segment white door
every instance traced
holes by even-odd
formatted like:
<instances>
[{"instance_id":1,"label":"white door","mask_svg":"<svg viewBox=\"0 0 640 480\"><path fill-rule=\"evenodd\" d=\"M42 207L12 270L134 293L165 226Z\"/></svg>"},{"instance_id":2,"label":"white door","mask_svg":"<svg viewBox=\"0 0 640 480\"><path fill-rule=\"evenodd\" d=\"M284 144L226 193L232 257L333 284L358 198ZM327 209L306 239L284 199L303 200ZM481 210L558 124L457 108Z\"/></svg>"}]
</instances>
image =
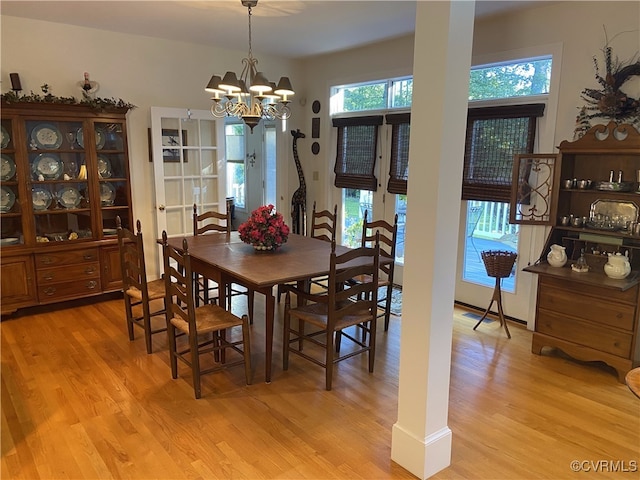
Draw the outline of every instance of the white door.
<instances>
[{"instance_id":1,"label":"white door","mask_svg":"<svg viewBox=\"0 0 640 480\"><path fill-rule=\"evenodd\" d=\"M225 178L224 121L214 119L209 111L193 110L157 107L151 107L151 137L156 199L155 203L157 232L158 239L165 230L169 237L193 234L192 214L194 203L198 206L198 212L214 210L226 211Z\"/></svg>"}]
</instances>

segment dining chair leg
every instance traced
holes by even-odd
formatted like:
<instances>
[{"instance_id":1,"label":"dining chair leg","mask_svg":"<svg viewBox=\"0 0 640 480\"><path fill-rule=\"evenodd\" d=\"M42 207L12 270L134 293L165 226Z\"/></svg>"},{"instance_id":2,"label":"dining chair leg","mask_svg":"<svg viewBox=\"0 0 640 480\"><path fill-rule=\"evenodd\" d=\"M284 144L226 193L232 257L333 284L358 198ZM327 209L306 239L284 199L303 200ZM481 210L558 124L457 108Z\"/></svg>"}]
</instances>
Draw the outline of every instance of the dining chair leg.
<instances>
[{"instance_id":1,"label":"dining chair leg","mask_svg":"<svg viewBox=\"0 0 640 480\"><path fill-rule=\"evenodd\" d=\"M143 302L143 320L145 336L145 342L147 353L150 354L152 353L152 341L151 324L151 320L149 304L148 302Z\"/></svg>"},{"instance_id":2,"label":"dining chair leg","mask_svg":"<svg viewBox=\"0 0 640 480\"><path fill-rule=\"evenodd\" d=\"M290 305L290 296L288 293L285 297L285 312L283 320L283 370L288 370L289 358L289 352L290 330L290 316L288 312Z\"/></svg>"},{"instance_id":3,"label":"dining chair leg","mask_svg":"<svg viewBox=\"0 0 640 480\"><path fill-rule=\"evenodd\" d=\"M391 307L392 302L393 286L391 285L387 287L387 293L385 305L385 315L384 332L388 331L390 321Z\"/></svg>"},{"instance_id":4,"label":"dining chair leg","mask_svg":"<svg viewBox=\"0 0 640 480\"><path fill-rule=\"evenodd\" d=\"M376 338L377 324L375 316L374 319L370 322L369 329L369 348L370 346L369 355L369 372L373 374L374 368L375 355L376 345Z\"/></svg>"},{"instance_id":5,"label":"dining chair leg","mask_svg":"<svg viewBox=\"0 0 640 480\"><path fill-rule=\"evenodd\" d=\"M329 391L332 389L332 381L334 361L334 331L327 328L326 337L325 367L326 373L326 390Z\"/></svg>"},{"instance_id":6,"label":"dining chair leg","mask_svg":"<svg viewBox=\"0 0 640 480\"><path fill-rule=\"evenodd\" d=\"M242 332L243 340L243 348L245 359L245 370L246 384L249 385L252 383L251 356L250 339L250 332L248 326L248 320L247 315L244 315L243 318Z\"/></svg>"},{"instance_id":7,"label":"dining chair leg","mask_svg":"<svg viewBox=\"0 0 640 480\"><path fill-rule=\"evenodd\" d=\"M178 375L177 370L177 356L176 351L177 347L176 342L175 327L169 323L167 332L168 331L170 355L171 374L173 379L177 379Z\"/></svg>"},{"instance_id":8,"label":"dining chair leg","mask_svg":"<svg viewBox=\"0 0 640 480\"><path fill-rule=\"evenodd\" d=\"M193 380L193 385L195 397L197 399L201 398L200 366L198 348L198 340L196 335L189 335L189 339L191 354L191 364Z\"/></svg>"},{"instance_id":9,"label":"dining chair leg","mask_svg":"<svg viewBox=\"0 0 640 480\"><path fill-rule=\"evenodd\" d=\"M125 302L126 316L128 333L130 342L134 340L134 328L133 321L132 306L131 297L125 294L124 300Z\"/></svg>"}]
</instances>

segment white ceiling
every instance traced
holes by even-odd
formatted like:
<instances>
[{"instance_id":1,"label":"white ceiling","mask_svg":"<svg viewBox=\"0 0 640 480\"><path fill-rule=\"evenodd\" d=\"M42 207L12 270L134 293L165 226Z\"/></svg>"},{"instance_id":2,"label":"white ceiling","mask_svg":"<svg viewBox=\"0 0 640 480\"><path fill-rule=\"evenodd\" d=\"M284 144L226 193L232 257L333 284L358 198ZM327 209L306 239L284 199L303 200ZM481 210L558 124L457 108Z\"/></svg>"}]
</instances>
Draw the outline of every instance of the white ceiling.
<instances>
[{"instance_id":1,"label":"white ceiling","mask_svg":"<svg viewBox=\"0 0 640 480\"><path fill-rule=\"evenodd\" d=\"M360 0L355 1L333 0L314 1L300 0L260 0L252 12L252 42L254 52L296 58L342 50L408 34L414 31L416 1L388 0ZM130 1L126 0L96 1L19 1L1 0L0 14L89 27L99 29L243 50L248 47L248 15L240 0L176 1ZM534 4L545 0L523 1L498 1L476 1L476 17L482 17L516 9L529 8Z\"/></svg>"}]
</instances>

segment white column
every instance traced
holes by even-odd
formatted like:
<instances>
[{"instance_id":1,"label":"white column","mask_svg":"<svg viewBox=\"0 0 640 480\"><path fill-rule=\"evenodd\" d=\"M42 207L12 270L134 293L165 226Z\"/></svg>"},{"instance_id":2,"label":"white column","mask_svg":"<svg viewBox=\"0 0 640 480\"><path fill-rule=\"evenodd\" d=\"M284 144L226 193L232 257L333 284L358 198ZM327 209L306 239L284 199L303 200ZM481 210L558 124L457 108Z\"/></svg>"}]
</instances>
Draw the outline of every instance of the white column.
<instances>
[{"instance_id":1,"label":"white column","mask_svg":"<svg viewBox=\"0 0 640 480\"><path fill-rule=\"evenodd\" d=\"M448 1L418 1L417 5L409 161L411 172L408 191L400 365L398 419L392 430L392 460L423 480L450 465L452 432L447 426L454 296L461 186L475 1Z\"/></svg>"}]
</instances>

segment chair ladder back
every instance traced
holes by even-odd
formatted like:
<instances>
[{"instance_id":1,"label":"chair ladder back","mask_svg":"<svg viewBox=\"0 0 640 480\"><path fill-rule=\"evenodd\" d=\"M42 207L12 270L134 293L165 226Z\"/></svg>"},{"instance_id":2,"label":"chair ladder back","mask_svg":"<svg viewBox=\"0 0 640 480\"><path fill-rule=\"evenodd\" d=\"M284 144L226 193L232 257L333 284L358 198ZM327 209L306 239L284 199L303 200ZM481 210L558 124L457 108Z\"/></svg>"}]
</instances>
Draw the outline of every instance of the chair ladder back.
<instances>
[{"instance_id":1,"label":"chair ladder back","mask_svg":"<svg viewBox=\"0 0 640 480\"><path fill-rule=\"evenodd\" d=\"M393 226L384 220L367 221L368 212L365 209L362 236L362 246L372 245L375 240L376 233L379 233L380 249L380 256L389 259L393 259L392 262L382 264L379 269L386 275L388 280L392 281L395 262L395 257L397 241L398 223L398 213L395 214Z\"/></svg>"},{"instance_id":2,"label":"chair ladder back","mask_svg":"<svg viewBox=\"0 0 640 480\"><path fill-rule=\"evenodd\" d=\"M118 238L118 243L120 252L121 268L123 287L125 292L132 287L138 289L141 293L144 301L148 298L147 281L144 254L144 246L140 220L136 221L136 233L135 234L122 226L119 215L116 219Z\"/></svg>"},{"instance_id":3,"label":"chair ladder back","mask_svg":"<svg viewBox=\"0 0 640 480\"><path fill-rule=\"evenodd\" d=\"M163 251L165 275L165 281L167 296L167 306L169 313L168 320L174 317L178 317L188 323L191 331L195 331L195 318L194 295L192 278L193 274L187 240L183 239L182 251L170 246L167 241L166 232L163 231Z\"/></svg>"},{"instance_id":4,"label":"chair ladder back","mask_svg":"<svg viewBox=\"0 0 640 480\"><path fill-rule=\"evenodd\" d=\"M316 201L313 205L312 218L311 237L330 242L335 242L336 234L337 212L337 205L334 205L333 213L328 210L316 211Z\"/></svg>"},{"instance_id":5,"label":"chair ladder back","mask_svg":"<svg viewBox=\"0 0 640 480\"><path fill-rule=\"evenodd\" d=\"M330 262L329 285L333 286L328 293L328 301L329 321L336 321L340 317L353 312L367 310L375 312L377 308L377 295L379 275L379 264L380 252L379 233L376 237L373 247L360 247L339 255L332 251ZM350 284L347 280L360 276L367 279L364 281ZM342 267L350 261L358 261L357 265ZM368 259L362 264L363 259Z\"/></svg>"},{"instance_id":6,"label":"chair ladder back","mask_svg":"<svg viewBox=\"0 0 640 480\"><path fill-rule=\"evenodd\" d=\"M231 233L231 213L228 208L224 214L216 211L209 211L198 215L197 210L197 204L193 204L193 232L194 236L200 235L212 231L214 232Z\"/></svg>"}]
</instances>

